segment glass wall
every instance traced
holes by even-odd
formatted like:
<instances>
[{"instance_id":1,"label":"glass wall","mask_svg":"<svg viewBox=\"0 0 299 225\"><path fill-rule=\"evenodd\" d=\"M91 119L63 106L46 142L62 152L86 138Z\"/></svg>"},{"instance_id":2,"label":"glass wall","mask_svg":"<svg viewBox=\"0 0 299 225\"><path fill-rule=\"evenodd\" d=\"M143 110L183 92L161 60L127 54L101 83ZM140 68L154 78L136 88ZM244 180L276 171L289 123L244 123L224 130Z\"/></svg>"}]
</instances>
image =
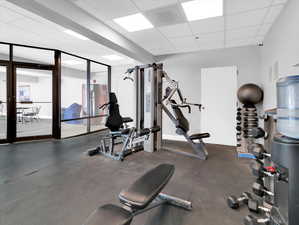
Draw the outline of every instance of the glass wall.
<instances>
[{"instance_id":1,"label":"glass wall","mask_svg":"<svg viewBox=\"0 0 299 225\"><path fill-rule=\"evenodd\" d=\"M98 107L108 102L109 80L109 66L78 56L57 50L30 46L6 43L0 43L0 142L12 142L22 140L32 140L52 137L59 138L65 138L85 134L103 129L107 115L107 109L102 110ZM59 65L59 58L61 54L61 65ZM58 69L61 66L61 77ZM8 112L14 112L9 115Z\"/></svg>"},{"instance_id":2,"label":"glass wall","mask_svg":"<svg viewBox=\"0 0 299 225\"><path fill-rule=\"evenodd\" d=\"M99 130L105 128L104 123L107 112L99 109L99 106L107 102L108 100L108 67L91 61L89 65L87 60L76 57L66 54L62 54L61 89L61 137L64 138Z\"/></svg>"},{"instance_id":3,"label":"glass wall","mask_svg":"<svg viewBox=\"0 0 299 225\"><path fill-rule=\"evenodd\" d=\"M0 44L0 60L9 60L9 45L4 44Z\"/></svg>"},{"instance_id":4,"label":"glass wall","mask_svg":"<svg viewBox=\"0 0 299 225\"><path fill-rule=\"evenodd\" d=\"M90 124L90 131L94 131L99 130L105 128L105 123L107 112L107 108L102 110L98 107L108 102L109 95L108 86L108 69L107 67L100 64L92 63L91 62L90 69L91 67L90 84L90 116L95 117L91 119Z\"/></svg>"}]
</instances>

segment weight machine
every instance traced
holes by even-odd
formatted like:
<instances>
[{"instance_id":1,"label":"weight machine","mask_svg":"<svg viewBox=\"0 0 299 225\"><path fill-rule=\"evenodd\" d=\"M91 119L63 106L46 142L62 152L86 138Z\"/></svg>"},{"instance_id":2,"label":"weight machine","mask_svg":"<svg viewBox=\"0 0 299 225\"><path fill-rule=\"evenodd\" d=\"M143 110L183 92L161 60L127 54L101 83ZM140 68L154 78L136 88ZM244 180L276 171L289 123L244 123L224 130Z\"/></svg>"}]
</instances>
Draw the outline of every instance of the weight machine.
<instances>
[{"instance_id":1,"label":"weight machine","mask_svg":"<svg viewBox=\"0 0 299 225\"><path fill-rule=\"evenodd\" d=\"M174 152L185 155L198 158L203 160L207 159L208 153L204 143L202 139L210 137L209 133L199 133L190 135L188 134L189 128L189 122L185 117L181 109L187 108L189 113L191 113L191 107L194 106L201 110L201 104L189 103L186 98L184 98L180 89L179 88L179 83L169 77L167 73L163 69L163 64L146 64L148 65L138 66L128 69L124 78L124 80L136 81L136 101L137 105L136 110L136 125L137 129L144 129L144 127L158 127L162 128L162 111L164 111L174 124L176 128L176 134L184 136L188 143L192 146L194 153L169 149L162 146L162 129L149 137L149 141L145 143L144 150L150 152L160 149L168 150ZM163 97L163 80L168 84L165 90L165 94ZM174 101L174 95L177 95L179 102ZM172 112L167 108L172 107Z\"/></svg>"}]
</instances>

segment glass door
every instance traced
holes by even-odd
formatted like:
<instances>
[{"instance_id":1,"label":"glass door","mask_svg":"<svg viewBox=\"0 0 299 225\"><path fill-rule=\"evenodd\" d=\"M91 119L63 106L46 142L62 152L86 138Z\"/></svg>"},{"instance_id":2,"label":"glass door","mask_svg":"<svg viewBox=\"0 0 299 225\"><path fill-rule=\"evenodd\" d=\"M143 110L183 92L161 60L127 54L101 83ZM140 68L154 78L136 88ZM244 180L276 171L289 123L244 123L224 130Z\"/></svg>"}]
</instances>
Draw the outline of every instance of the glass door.
<instances>
[{"instance_id":1,"label":"glass door","mask_svg":"<svg viewBox=\"0 0 299 225\"><path fill-rule=\"evenodd\" d=\"M53 70L48 68L30 67L15 66L15 89L16 91L15 95L16 101L15 105L16 119L16 140L28 139L33 140L53 136L53 74Z\"/></svg>"},{"instance_id":2,"label":"glass door","mask_svg":"<svg viewBox=\"0 0 299 225\"><path fill-rule=\"evenodd\" d=\"M7 138L7 66L0 65L0 141L6 140Z\"/></svg>"}]
</instances>

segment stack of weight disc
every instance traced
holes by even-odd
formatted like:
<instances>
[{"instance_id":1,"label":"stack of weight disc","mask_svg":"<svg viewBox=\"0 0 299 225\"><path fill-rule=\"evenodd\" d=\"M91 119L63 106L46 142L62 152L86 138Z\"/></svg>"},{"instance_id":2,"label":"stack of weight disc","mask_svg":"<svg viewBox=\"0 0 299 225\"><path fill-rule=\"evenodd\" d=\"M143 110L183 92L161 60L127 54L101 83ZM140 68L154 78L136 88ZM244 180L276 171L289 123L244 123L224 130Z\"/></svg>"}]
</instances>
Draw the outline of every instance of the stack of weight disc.
<instances>
[{"instance_id":1,"label":"stack of weight disc","mask_svg":"<svg viewBox=\"0 0 299 225\"><path fill-rule=\"evenodd\" d=\"M236 122L237 120L236 127L236 133L237 143L237 147L241 147L242 143L241 145L242 137L242 108L238 108L237 111Z\"/></svg>"}]
</instances>

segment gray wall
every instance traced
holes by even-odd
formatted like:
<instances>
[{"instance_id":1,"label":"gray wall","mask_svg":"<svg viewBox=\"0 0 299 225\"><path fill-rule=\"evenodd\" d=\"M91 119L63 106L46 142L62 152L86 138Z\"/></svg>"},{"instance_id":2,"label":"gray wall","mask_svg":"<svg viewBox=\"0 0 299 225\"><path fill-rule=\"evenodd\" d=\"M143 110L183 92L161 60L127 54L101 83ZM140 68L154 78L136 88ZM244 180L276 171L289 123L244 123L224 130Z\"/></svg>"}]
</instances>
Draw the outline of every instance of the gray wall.
<instances>
[{"instance_id":1,"label":"gray wall","mask_svg":"<svg viewBox=\"0 0 299 225\"><path fill-rule=\"evenodd\" d=\"M260 86L260 56L259 47L255 46L250 46L248 47L244 47L224 49L219 50L203 51L194 53L173 55L165 57L161 57L161 60L164 64L165 71L174 79L179 81L181 89L188 101L200 103L201 101L200 91L201 85L201 68L232 66L237 66L239 71L238 80L238 86L239 86L245 83L256 83ZM190 133L200 132L200 113L194 109L192 114L185 113L185 114L191 125ZM173 124L165 114L163 120L163 135L168 138L172 138L175 133L175 129Z\"/></svg>"},{"instance_id":2,"label":"gray wall","mask_svg":"<svg viewBox=\"0 0 299 225\"><path fill-rule=\"evenodd\" d=\"M265 92L264 109L268 109L276 107L276 92L275 83L276 79L275 74L275 64L279 65L277 73L281 77L289 75L299 74L299 68L293 67L293 65L299 63L299 24L298 26L299 18L299 0L289 0L289 1L267 35L264 41L264 46L261 50L261 81L263 84ZM272 77L270 72L272 69Z\"/></svg>"}]
</instances>

